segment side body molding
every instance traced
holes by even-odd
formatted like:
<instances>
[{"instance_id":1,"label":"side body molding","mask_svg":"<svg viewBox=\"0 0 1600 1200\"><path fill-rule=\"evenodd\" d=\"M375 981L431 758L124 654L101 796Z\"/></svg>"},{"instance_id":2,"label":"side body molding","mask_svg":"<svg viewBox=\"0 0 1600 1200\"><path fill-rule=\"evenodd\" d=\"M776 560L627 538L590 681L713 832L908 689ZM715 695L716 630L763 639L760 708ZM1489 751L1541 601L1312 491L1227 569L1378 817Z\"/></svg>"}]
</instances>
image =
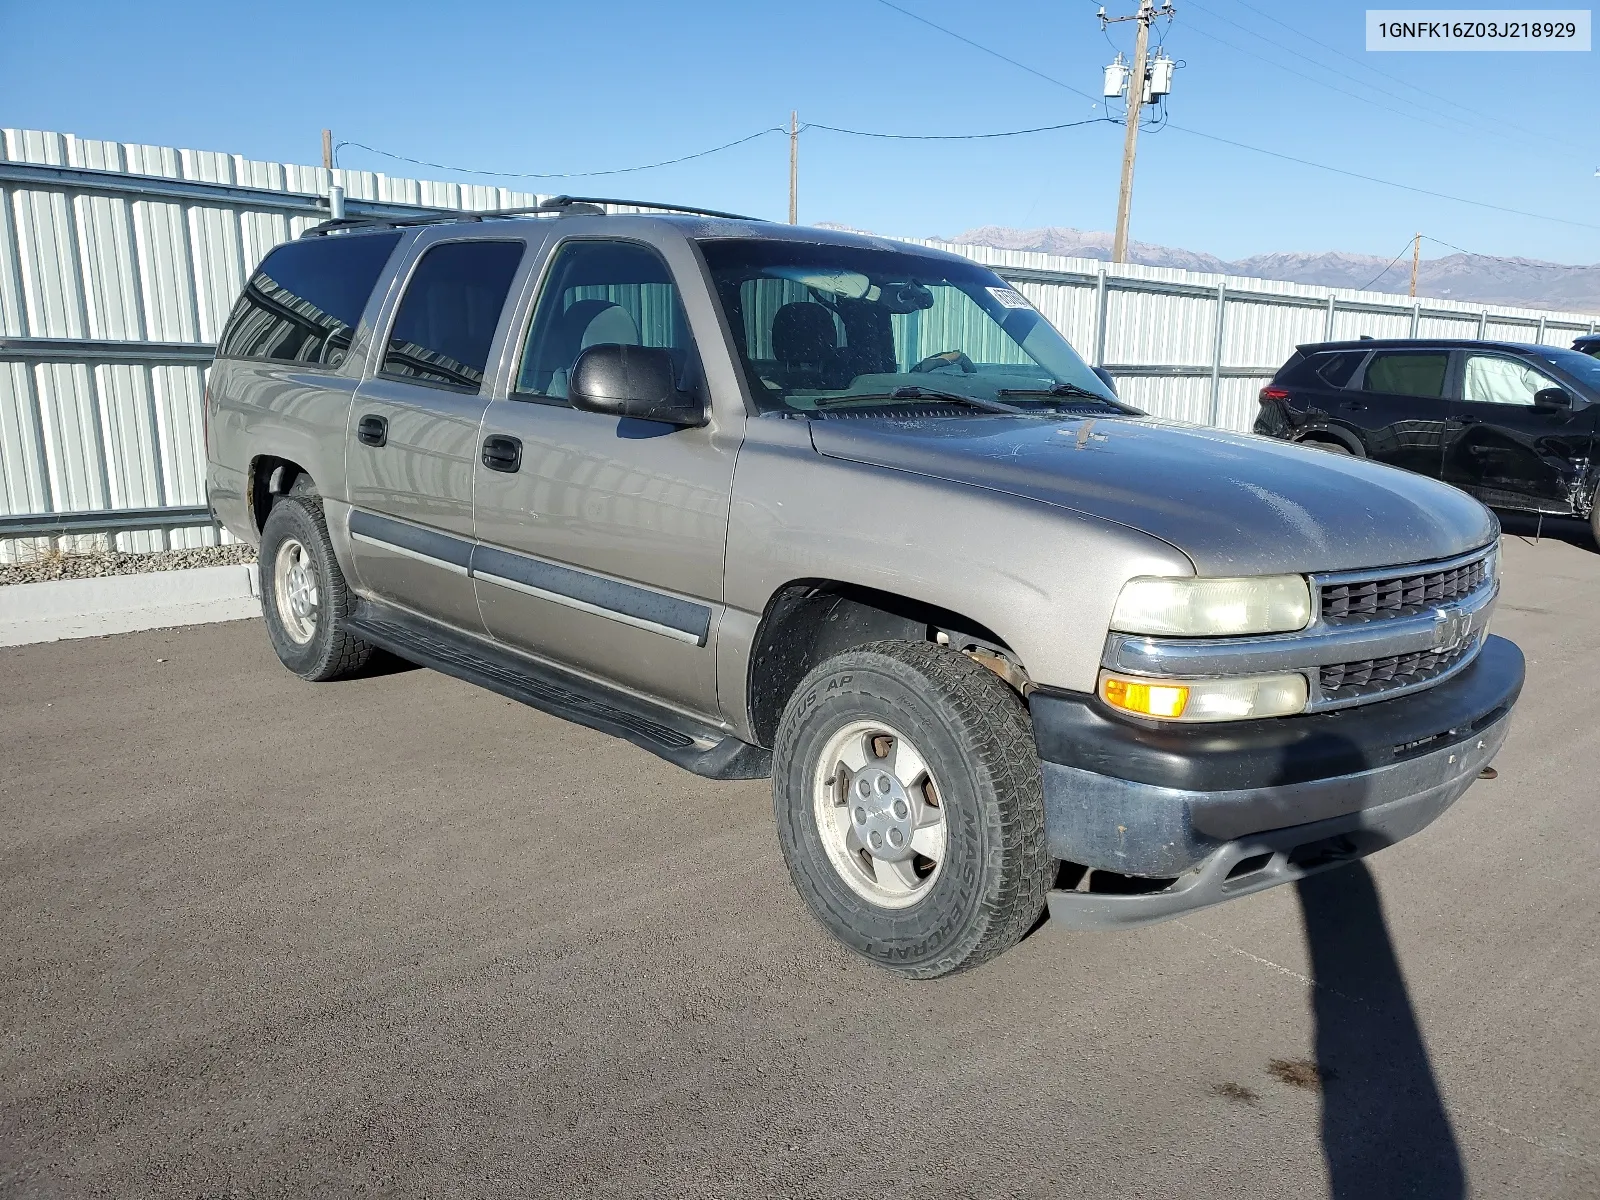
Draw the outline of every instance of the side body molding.
<instances>
[{"instance_id":1,"label":"side body molding","mask_svg":"<svg viewBox=\"0 0 1600 1200\"><path fill-rule=\"evenodd\" d=\"M353 508L347 523L353 540L371 543L455 573L528 594L693 645L706 645L713 615L708 606L635 584L485 545Z\"/></svg>"}]
</instances>

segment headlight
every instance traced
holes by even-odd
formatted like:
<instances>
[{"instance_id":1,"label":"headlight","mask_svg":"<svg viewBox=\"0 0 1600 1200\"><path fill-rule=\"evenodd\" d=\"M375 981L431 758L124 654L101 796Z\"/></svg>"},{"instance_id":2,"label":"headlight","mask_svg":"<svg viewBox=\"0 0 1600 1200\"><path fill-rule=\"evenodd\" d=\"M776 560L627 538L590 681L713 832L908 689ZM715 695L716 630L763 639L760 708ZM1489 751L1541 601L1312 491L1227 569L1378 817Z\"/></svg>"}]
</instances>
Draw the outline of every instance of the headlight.
<instances>
[{"instance_id":1,"label":"headlight","mask_svg":"<svg viewBox=\"0 0 1600 1200\"><path fill-rule=\"evenodd\" d=\"M1308 685L1305 676L1295 673L1233 678L1166 680L1101 673L1099 695L1109 706L1138 715L1185 722L1225 721L1284 716L1302 712L1308 700Z\"/></svg>"},{"instance_id":2,"label":"headlight","mask_svg":"<svg viewBox=\"0 0 1600 1200\"><path fill-rule=\"evenodd\" d=\"M1112 629L1125 633L1186 636L1221 636L1298 631L1310 623L1311 605L1308 583L1302 575L1286 575L1237 578L1156 577L1135 578L1124 585L1113 612Z\"/></svg>"}]
</instances>

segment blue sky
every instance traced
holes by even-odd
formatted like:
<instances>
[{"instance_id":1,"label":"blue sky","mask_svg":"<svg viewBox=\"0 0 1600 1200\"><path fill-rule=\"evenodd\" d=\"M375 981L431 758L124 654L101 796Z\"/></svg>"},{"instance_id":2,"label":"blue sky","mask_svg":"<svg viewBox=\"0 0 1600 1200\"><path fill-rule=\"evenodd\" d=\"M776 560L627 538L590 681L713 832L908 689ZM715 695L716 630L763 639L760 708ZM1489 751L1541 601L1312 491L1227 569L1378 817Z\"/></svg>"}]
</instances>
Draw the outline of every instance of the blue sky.
<instances>
[{"instance_id":1,"label":"blue sky","mask_svg":"<svg viewBox=\"0 0 1600 1200\"><path fill-rule=\"evenodd\" d=\"M951 38L874 0L821 0L786 6L709 0L645 3L344 3L331 7L0 1L0 124L316 163L321 131L421 159L504 172L584 171L650 162L695 152L787 121L791 108L811 122L895 133L976 133L1074 121L1104 115L1094 102ZM1600 74L1594 53L1367 54L1361 4L1286 5L1268 0L1180 0L1164 44L1182 63L1168 109L1173 128L1142 135L1132 224L1134 237L1234 257L1275 250L1339 249L1392 256L1416 230L1478 252L1600 262ZM1109 229L1114 222L1121 127L1096 123L1060 132L984 142L900 143L811 131L801 139L801 215L894 234L943 236L983 224ZM1130 25L1102 36L1093 0L896 0L896 4L1097 98L1103 64L1133 43ZM784 217L788 140L775 134L697 161L632 175L516 183L531 190L633 195ZM1418 187L1578 222L1563 225L1399 191L1206 140L1175 126ZM478 178L410 166L347 146L341 164L436 178Z\"/></svg>"}]
</instances>

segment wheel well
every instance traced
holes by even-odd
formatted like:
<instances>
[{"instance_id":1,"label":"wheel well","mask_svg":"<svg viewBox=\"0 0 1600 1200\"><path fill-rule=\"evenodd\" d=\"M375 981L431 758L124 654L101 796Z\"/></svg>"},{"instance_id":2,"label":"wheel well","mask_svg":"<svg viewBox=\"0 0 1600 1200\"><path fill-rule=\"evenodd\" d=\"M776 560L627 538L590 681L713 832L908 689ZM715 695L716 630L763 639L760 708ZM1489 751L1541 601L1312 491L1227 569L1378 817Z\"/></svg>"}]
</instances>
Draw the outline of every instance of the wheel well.
<instances>
[{"instance_id":1,"label":"wheel well","mask_svg":"<svg viewBox=\"0 0 1600 1200\"><path fill-rule=\"evenodd\" d=\"M249 473L249 502L251 518L257 534L261 533L273 505L280 497L292 494L317 494L313 479L300 465L287 459L271 456L259 456L252 461Z\"/></svg>"},{"instance_id":2,"label":"wheel well","mask_svg":"<svg viewBox=\"0 0 1600 1200\"><path fill-rule=\"evenodd\" d=\"M1325 430L1313 430L1296 439L1300 444L1315 443L1319 442L1345 446L1354 456L1365 457L1365 451L1354 439L1343 437L1331 431Z\"/></svg>"},{"instance_id":3,"label":"wheel well","mask_svg":"<svg viewBox=\"0 0 1600 1200\"><path fill-rule=\"evenodd\" d=\"M752 733L759 745L772 746L787 701L803 678L825 659L870 642L884 640L937 642L969 654L1024 694L1033 687L1015 654L991 630L959 614L894 594L831 580L799 580L785 585L769 600L753 644L748 677L747 700Z\"/></svg>"}]
</instances>

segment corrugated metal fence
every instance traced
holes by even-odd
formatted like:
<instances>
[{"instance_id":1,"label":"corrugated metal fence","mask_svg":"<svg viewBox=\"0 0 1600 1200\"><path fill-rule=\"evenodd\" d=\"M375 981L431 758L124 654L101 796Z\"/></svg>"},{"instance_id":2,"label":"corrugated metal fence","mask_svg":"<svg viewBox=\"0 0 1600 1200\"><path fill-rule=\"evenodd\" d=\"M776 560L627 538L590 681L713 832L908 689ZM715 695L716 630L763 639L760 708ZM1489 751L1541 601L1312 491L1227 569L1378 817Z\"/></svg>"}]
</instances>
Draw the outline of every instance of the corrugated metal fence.
<instances>
[{"instance_id":1,"label":"corrugated metal fence","mask_svg":"<svg viewBox=\"0 0 1600 1200\"><path fill-rule=\"evenodd\" d=\"M55 544L141 550L214 544L223 535L205 519L200 403L213 345L235 295L266 251L325 217L329 184L344 186L350 214L411 214L419 208L483 210L536 204L539 196L502 189L256 161L235 155L81 139L69 134L0 130L0 562ZM1243 430L1253 421L1256 392L1299 342L1360 335L1490 337L1561 344L1596 327L1592 316L1424 300L965 246L944 246L994 267L1018 286L1085 356L1113 371L1125 399L1156 414ZM107 510L118 510L122 532L106 535Z\"/></svg>"}]
</instances>

